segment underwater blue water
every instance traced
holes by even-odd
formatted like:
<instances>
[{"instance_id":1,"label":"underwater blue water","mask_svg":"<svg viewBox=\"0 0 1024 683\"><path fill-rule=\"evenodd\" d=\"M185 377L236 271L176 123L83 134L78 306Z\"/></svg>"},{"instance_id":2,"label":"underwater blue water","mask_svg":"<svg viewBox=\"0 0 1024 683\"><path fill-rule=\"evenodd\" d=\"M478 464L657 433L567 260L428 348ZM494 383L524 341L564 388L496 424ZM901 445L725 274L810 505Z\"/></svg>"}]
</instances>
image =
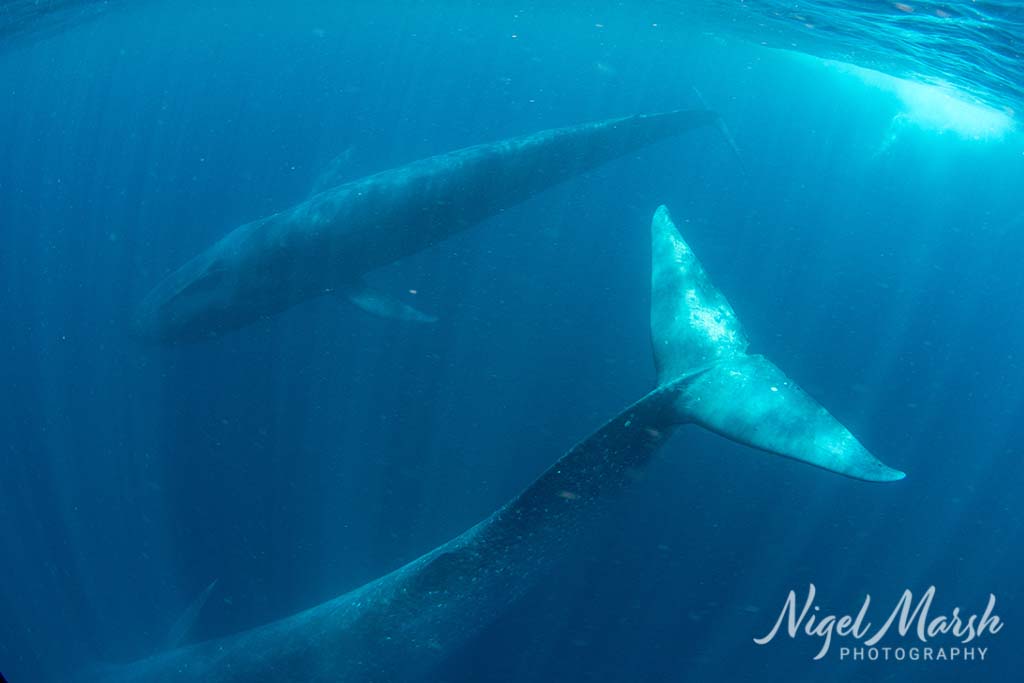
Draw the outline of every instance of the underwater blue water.
<instances>
[{"instance_id":1,"label":"underwater blue water","mask_svg":"<svg viewBox=\"0 0 1024 683\"><path fill-rule=\"evenodd\" d=\"M909 473L898 485L864 485L685 427L592 531L584 548L443 665L438 681L997 681L1019 670L1022 457L1024 393L1024 210L1019 202L1024 146L1016 129L980 135L934 124L900 93L816 58L822 56L952 86L1000 111L1020 111L1020 10L1011 3L844 3L630 4L602 5L224 2L198 5L58 2L37 12L0 14L10 44L0 54L0 449L0 670L12 682L62 680L91 663L129 661L159 651L177 615L215 578L219 584L196 625L195 640L222 636L295 612L379 576L466 529L524 487L569 447L654 385L648 330L649 216L663 202L741 318L756 350L774 359L885 461ZM322 169L338 156L351 179L465 145L588 120L699 105L694 87L726 120L741 156L714 129L698 130L606 165L372 276L384 290L416 290L419 306L441 317L435 326L412 326L368 316L345 302L323 297L219 340L181 347L145 348L127 333L138 302L159 279L235 226L302 201ZM936 605L979 612L993 593L1006 629L989 639L986 662L902 663L811 661L820 644L807 637L754 645L771 626L788 591L816 584L824 610L855 611L866 592L881 606L936 585Z\"/></svg>"}]
</instances>

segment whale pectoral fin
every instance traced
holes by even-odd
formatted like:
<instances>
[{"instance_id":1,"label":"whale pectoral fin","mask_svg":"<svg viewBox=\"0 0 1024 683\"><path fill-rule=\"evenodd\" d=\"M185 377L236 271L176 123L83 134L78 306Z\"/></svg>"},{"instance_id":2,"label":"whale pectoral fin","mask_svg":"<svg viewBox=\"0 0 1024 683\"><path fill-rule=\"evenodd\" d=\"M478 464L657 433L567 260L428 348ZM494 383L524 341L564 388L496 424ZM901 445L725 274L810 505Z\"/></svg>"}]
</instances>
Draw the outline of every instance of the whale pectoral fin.
<instances>
[{"instance_id":1,"label":"whale pectoral fin","mask_svg":"<svg viewBox=\"0 0 1024 683\"><path fill-rule=\"evenodd\" d=\"M420 323L432 323L438 321L437 317L418 310L392 296L369 287L364 281L361 280L343 289L350 301L358 307L367 312L380 317Z\"/></svg>"}]
</instances>

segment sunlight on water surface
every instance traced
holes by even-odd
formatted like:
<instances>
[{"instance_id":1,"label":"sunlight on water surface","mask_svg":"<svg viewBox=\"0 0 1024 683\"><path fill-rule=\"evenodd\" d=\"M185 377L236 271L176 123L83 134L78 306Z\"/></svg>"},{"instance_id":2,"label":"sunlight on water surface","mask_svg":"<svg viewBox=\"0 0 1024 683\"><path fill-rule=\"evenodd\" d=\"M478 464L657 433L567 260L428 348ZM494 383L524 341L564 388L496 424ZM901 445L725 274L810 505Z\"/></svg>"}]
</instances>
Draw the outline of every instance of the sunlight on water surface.
<instances>
[{"instance_id":1,"label":"sunlight on water surface","mask_svg":"<svg viewBox=\"0 0 1024 683\"><path fill-rule=\"evenodd\" d=\"M1016 127L1012 110L1000 110L975 101L957 91L953 86L921 83L895 77L862 67L826 60L827 64L842 71L855 75L863 82L871 86L894 93L900 100L904 108L896 117L903 123L912 124L922 129L943 133L952 133L966 139L977 140L999 140Z\"/></svg>"}]
</instances>

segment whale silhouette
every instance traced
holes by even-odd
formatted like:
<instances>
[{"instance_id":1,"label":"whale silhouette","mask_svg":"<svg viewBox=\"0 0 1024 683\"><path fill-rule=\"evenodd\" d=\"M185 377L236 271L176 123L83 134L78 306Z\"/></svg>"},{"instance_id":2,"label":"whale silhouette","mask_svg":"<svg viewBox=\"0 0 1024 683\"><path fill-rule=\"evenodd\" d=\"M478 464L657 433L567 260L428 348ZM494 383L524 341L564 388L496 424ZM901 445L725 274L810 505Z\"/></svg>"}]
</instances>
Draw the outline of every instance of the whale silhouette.
<instances>
[{"instance_id":1,"label":"whale silhouette","mask_svg":"<svg viewBox=\"0 0 1024 683\"><path fill-rule=\"evenodd\" d=\"M658 209L652 222L651 334L658 386L573 447L518 496L466 532L400 568L350 592L289 617L234 635L167 651L144 660L102 670L96 679L105 683L312 683L415 681L494 618L536 581L605 502L636 478L632 474L647 463L680 424L695 423L741 443L866 481L895 481L905 476L874 458L847 429L763 356L746 354L747 341L728 301L712 284L692 250L681 237L664 206Z\"/></svg>"},{"instance_id":2,"label":"whale silhouette","mask_svg":"<svg viewBox=\"0 0 1024 683\"><path fill-rule=\"evenodd\" d=\"M164 279L142 300L135 325L141 338L158 343L202 340L276 314L304 300L331 293L341 294L365 310L382 316L427 323L436 319L364 284L363 274L424 249L558 183L652 143L717 120L717 115L707 111L675 111L666 113L633 116L555 129L446 153L323 190L294 207L238 227Z\"/></svg>"}]
</instances>

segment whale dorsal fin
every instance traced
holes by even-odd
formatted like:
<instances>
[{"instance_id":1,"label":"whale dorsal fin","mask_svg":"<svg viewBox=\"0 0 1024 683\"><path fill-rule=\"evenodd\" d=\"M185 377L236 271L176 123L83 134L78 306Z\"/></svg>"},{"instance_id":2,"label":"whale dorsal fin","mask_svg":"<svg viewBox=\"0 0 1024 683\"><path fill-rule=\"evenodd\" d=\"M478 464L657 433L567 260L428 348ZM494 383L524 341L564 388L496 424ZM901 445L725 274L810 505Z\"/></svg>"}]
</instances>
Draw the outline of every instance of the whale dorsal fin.
<instances>
[{"instance_id":1,"label":"whale dorsal fin","mask_svg":"<svg viewBox=\"0 0 1024 683\"><path fill-rule=\"evenodd\" d=\"M659 386L715 362L745 354L749 343L729 302L711 282L693 251L682 238L675 226L666 207L661 205L655 213L652 223L651 320L651 335Z\"/></svg>"},{"instance_id":2,"label":"whale dorsal fin","mask_svg":"<svg viewBox=\"0 0 1024 683\"><path fill-rule=\"evenodd\" d=\"M881 463L830 413L764 356L747 354L747 340L729 303L709 280L697 258L676 229L665 206L656 211L652 224L652 284L651 331L660 388L675 390L674 423L695 423L737 442L866 481L892 481L904 478L904 474Z\"/></svg>"},{"instance_id":3,"label":"whale dorsal fin","mask_svg":"<svg viewBox=\"0 0 1024 683\"><path fill-rule=\"evenodd\" d=\"M349 146L333 158L321 171L310 187L309 197L315 195L323 191L341 185L355 177L353 166L354 146Z\"/></svg>"},{"instance_id":4,"label":"whale dorsal fin","mask_svg":"<svg viewBox=\"0 0 1024 683\"><path fill-rule=\"evenodd\" d=\"M189 605L172 626L165 640L165 649L173 649L179 647L189 639L203 609L218 583L218 579L214 579Z\"/></svg>"}]
</instances>

